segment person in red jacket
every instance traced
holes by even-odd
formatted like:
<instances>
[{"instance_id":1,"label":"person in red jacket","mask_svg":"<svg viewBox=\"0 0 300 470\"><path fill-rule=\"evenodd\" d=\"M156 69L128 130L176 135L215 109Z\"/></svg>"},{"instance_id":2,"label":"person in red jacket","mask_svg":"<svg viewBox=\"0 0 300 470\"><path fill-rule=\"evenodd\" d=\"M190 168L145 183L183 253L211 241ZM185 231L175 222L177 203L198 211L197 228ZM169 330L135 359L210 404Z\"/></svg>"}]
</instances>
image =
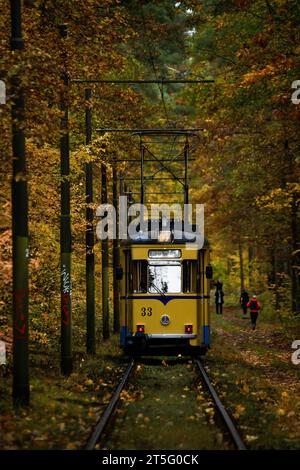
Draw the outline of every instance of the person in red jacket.
<instances>
[{"instance_id":1,"label":"person in red jacket","mask_svg":"<svg viewBox=\"0 0 300 470\"><path fill-rule=\"evenodd\" d=\"M256 326L257 316L258 318L258 313L261 307L261 306L256 296L257 295L253 295L249 302L247 303L247 307L250 308L250 313L252 329L255 330Z\"/></svg>"}]
</instances>

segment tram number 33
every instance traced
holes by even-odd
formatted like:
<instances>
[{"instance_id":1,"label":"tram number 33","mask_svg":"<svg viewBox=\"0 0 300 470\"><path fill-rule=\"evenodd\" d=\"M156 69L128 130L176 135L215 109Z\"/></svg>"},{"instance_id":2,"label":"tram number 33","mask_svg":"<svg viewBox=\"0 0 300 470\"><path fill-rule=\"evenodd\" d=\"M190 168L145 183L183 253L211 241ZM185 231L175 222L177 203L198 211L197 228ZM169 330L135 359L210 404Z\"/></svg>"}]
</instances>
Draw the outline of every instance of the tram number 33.
<instances>
[{"instance_id":1,"label":"tram number 33","mask_svg":"<svg viewBox=\"0 0 300 470\"><path fill-rule=\"evenodd\" d=\"M142 307L141 310L141 316L145 317L146 316L152 316L152 307Z\"/></svg>"}]
</instances>

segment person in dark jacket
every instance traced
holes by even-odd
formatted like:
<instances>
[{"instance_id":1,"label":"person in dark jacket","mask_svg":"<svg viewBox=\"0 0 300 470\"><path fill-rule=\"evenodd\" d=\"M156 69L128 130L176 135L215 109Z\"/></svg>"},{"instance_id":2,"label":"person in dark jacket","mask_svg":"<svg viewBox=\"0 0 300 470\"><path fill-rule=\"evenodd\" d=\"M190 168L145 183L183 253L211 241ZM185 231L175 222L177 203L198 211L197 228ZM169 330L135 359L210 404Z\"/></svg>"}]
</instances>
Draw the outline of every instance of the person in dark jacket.
<instances>
[{"instance_id":1,"label":"person in dark jacket","mask_svg":"<svg viewBox=\"0 0 300 470\"><path fill-rule=\"evenodd\" d=\"M245 289L242 289L240 299L240 304L243 311L243 314L246 315L247 313L247 305L249 301L250 300L249 295Z\"/></svg>"},{"instance_id":2,"label":"person in dark jacket","mask_svg":"<svg viewBox=\"0 0 300 470\"><path fill-rule=\"evenodd\" d=\"M251 299L247 304L247 307L250 308L250 313L252 329L255 330L256 326L257 316L258 318L258 313L261 307L261 306L256 296L257 295L253 295Z\"/></svg>"},{"instance_id":3,"label":"person in dark jacket","mask_svg":"<svg viewBox=\"0 0 300 470\"><path fill-rule=\"evenodd\" d=\"M224 293L222 289L222 283L219 281L218 281L216 286L215 297L216 310L216 314L222 314L222 312L224 301Z\"/></svg>"}]
</instances>

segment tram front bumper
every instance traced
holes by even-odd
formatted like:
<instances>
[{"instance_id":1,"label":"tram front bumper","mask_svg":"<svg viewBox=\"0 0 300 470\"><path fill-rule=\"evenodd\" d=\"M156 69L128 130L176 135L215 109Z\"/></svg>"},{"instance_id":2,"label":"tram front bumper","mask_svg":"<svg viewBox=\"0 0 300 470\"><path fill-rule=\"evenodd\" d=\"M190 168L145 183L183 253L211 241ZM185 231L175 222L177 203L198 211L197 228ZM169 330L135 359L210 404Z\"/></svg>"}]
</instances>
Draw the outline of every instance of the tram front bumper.
<instances>
[{"instance_id":1,"label":"tram front bumper","mask_svg":"<svg viewBox=\"0 0 300 470\"><path fill-rule=\"evenodd\" d=\"M205 345L197 347L190 345L190 340L197 338L197 334L151 334L137 333L133 336L127 336L126 340L125 351L126 353L130 353L142 355L158 355L162 354L173 355L183 354L184 355L190 355L192 351L197 352L200 354L206 351L207 347Z\"/></svg>"}]
</instances>

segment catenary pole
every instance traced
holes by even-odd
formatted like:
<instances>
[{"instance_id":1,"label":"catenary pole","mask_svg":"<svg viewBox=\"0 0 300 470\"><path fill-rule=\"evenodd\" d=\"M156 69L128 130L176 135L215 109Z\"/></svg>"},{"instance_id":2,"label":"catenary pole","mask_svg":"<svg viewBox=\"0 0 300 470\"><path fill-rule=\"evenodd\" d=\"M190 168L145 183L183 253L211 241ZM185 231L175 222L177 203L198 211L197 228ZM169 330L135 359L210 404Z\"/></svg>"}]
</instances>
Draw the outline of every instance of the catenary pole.
<instances>
[{"instance_id":1,"label":"catenary pole","mask_svg":"<svg viewBox=\"0 0 300 470\"><path fill-rule=\"evenodd\" d=\"M24 113L24 94L20 77L19 72L13 76L11 84L12 104L11 110L12 118L12 143L13 165L12 190L12 223L13 245L13 399L14 405L28 406L30 397L29 386L29 371L28 340L29 336L28 325L28 299L29 295L28 280L28 259L29 255L28 244L28 201L24 126L25 122ZM11 0L11 50L15 52L15 57L20 61L21 51L25 48L22 36L22 12L20 0Z\"/></svg>"},{"instance_id":2,"label":"catenary pole","mask_svg":"<svg viewBox=\"0 0 300 470\"><path fill-rule=\"evenodd\" d=\"M92 206L93 202L93 166L92 162L87 162L85 165L86 193L86 263L86 311L87 331L86 342L87 352L90 354L95 354L95 271L94 248L93 210ZM91 104L90 102L92 94L91 89L85 89L85 95L86 107L85 112L86 134L86 145L90 145L92 138L92 121Z\"/></svg>"},{"instance_id":3,"label":"catenary pole","mask_svg":"<svg viewBox=\"0 0 300 470\"><path fill-rule=\"evenodd\" d=\"M184 148L184 157L185 167L184 190L184 204L188 204L189 202L189 185L188 170L189 150L189 145L188 138L186 138L186 142Z\"/></svg>"},{"instance_id":4,"label":"catenary pole","mask_svg":"<svg viewBox=\"0 0 300 470\"><path fill-rule=\"evenodd\" d=\"M119 253L119 246L118 242L119 232L118 222L119 218L117 215L116 225L116 231L115 236L113 240L113 302L114 308L113 325L113 329L114 333L119 333L120 323L119 297L119 282L116 275L117 268L120 264ZM113 205L117 214L118 214L118 186L117 163L116 156L114 156L113 163Z\"/></svg>"},{"instance_id":5,"label":"catenary pole","mask_svg":"<svg viewBox=\"0 0 300 470\"><path fill-rule=\"evenodd\" d=\"M102 240L102 304L102 309L103 331L103 339L108 339L110 335L109 326L109 275L108 271L109 267L109 251L108 238ZM101 204L107 204L107 172L106 163L101 163Z\"/></svg>"},{"instance_id":6,"label":"catenary pole","mask_svg":"<svg viewBox=\"0 0 300 470\"><path fill-rule=\"evenodd\" d=\"M63 24L59 28L61 39L61 43L63 72L62 76L63 82L61 101L61 110L63 114L61 121L60 156L61 156L60 168L61 172L61 211L60 234L61 264L61 370L64 375L69 375L73 369L72 344L72 302L71 298L72 294L71 275L71 252L72 248L71 231L70 200L70 186L69 177L70 173L69 152L68 104L68 89L69 81L66 62L67 62L66 42L67 38L67 25Z\"/></svg>"}]
</instances>

